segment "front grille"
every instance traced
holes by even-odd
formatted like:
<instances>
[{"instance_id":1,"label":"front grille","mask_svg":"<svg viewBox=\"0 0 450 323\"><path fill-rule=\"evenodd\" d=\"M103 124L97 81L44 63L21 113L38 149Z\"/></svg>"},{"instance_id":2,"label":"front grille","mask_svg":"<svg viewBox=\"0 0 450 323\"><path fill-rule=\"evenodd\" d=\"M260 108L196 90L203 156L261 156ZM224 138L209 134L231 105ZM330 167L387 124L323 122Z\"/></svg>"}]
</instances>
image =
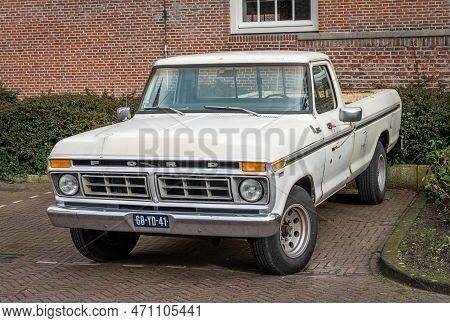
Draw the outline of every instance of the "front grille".
<instances>
[{"instance_id":1,"label":"front grille","mask_svg":"<svg viewBox=\"0 0 450 323\"><path fill-rule=\"evenodd\" d=\"M124 198L141 199L145 199L149 198L149 193L147 183L147 177L139 175L117 175L95 174L82 174L82 184L84 192L86 196L99 197Z\"/></svg>"},{"instance_id":2,"label":"front grille","mask_svg":"<svg viewBox=\"0 0 450 323\"><path fill-rule=\"evenodd\" d=\"M166 175L158 177L158 184L161 200L194 200L203 201L207 200L220 201L228 201L232 200L232 195L229 178L219 177L182 176L171 176Z\"/></svg>"}]
</instances>

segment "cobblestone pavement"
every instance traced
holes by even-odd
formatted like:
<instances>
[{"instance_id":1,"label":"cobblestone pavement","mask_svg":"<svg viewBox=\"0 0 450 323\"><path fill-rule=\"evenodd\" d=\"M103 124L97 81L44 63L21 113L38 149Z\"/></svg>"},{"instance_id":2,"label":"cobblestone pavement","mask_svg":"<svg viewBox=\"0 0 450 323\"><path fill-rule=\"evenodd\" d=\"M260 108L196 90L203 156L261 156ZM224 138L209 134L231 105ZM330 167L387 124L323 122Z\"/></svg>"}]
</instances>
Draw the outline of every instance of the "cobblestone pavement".
<instances>
[{"instance_id":1,"label":"cobblestone pavement","mask_svg":"<svg viewBox=\"0 0 450 323\"><path fill-rule=\"evenodd\" d=\"M414 198L415 193L407 190L390 190L384 203L377 206L360 205L355 195L340 194L320 206L317 211L320 217L318 243L310 263L304 272L289 276L272 276L261 273L258 269L245 240L224 239L217 248L207 239L160 237L142 237L132 254L124 261L101 264L92 263L81 256L72 245L68 230L51 226L45 212L47 206L54 202L48 184L27 184L19 191L5 190L5 185L0 186L0 301L5 302L220 302L450 302L450 297L409 287L383 277L378 270L379 253L384 242L406 208Z\"/></svg>"}]
</instances>

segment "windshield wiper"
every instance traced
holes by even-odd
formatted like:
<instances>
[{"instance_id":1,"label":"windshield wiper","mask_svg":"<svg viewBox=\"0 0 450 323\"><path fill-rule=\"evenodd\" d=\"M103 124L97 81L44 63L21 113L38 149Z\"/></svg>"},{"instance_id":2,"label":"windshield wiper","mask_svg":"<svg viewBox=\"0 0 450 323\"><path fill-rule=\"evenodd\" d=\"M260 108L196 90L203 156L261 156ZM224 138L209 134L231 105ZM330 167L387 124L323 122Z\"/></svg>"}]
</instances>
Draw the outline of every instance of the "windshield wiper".
<instances>
[{"instance_id":1,"label":"windshield wiper","mask_svg":"<svg viewBox=\"0 0 450 323\"><path fill-rule=\"evenodd\" d=\"M185 114L185 113L181 111L171 107L165 107L155 106L157 107L144 108L145 111L149 111L153 109L169 110L182 116L186 115Z\"/></svg>"},{"instance_id":2,"label":"windshield wiper","mask_svg":"<svg viewBox=\"0 0 450 323\"><path fill-rule=\"evenodd\" d=\"M255 116L260 117L261 115L253 111L243 108L239 107L223 106L204 106L205 109L209 109L214 110L212 109L219 110L232 110L245 112L247 113Z\"/></svg>"}]
</instances>

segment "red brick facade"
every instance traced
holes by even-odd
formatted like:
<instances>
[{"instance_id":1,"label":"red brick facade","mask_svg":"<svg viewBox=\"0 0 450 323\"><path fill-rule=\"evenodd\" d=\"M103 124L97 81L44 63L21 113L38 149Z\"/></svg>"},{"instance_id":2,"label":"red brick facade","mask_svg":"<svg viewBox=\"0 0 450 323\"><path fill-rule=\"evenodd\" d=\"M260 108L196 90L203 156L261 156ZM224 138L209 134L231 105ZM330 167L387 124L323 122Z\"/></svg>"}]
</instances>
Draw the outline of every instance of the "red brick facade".
<instances>
[{"instance_id":1,"label":"red brick facade","mask_svg":"<svg viewBox=\"0 0 450 323\"><path fill-rule=\"evenodd\" d=\"M343 87L350 88L389 87L406 84L430 77L434 79L433 86L439 81L449 88L450 71L449 52L450 4L449 0L319 0L319 36L325 33L343 32L391 32L420 31L431 32L423 35L409 34L403 37L393 33L384 34L377 38L367 37L367 33L355 39L326 39L298 40L298 34L230 35L230 4L229 0L166 0L168 16L168 42L170 55L211 52L215 51L267 49L311 50L326 52L333 59ZM163 0L2 0L0 4L0 80L9 88L21 90L22 95L28 96L50 91L54 93L71 92L81 92L85 89L91 89L99 92L113 89L117 95L134 90L141 92L153 62L163 56L164 25L162 16Z\"/></svg>"},{"instance_id":2,"label":"red brick facade","mask_svg":"<svg viewBox=\"0 0 450 323\"><path fill-rule=\"evenodd\" d=\"M319 0L319 13L320 31L373 31L396 30L437 29L450 28L450 6L449 1L445 0Z\"/></svg>"}]
</instances>

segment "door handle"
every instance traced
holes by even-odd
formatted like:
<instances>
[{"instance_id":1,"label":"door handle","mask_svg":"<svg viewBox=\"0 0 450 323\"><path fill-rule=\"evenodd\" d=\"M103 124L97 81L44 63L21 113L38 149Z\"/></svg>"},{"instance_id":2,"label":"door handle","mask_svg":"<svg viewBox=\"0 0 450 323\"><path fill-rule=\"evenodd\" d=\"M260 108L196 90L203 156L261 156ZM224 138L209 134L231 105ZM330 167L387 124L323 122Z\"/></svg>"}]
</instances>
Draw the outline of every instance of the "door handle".
<instances>
[{"instance_id":1,"label":"door handle","mask_svg":"<svg viewBox=\"0 0 450 323\"><path fill-rule=\"evenodd\" d=\"M328 123L327 124L327 128L331 130L336 127L336 125L330 122Z\"/></svg>"}]
</instances>

